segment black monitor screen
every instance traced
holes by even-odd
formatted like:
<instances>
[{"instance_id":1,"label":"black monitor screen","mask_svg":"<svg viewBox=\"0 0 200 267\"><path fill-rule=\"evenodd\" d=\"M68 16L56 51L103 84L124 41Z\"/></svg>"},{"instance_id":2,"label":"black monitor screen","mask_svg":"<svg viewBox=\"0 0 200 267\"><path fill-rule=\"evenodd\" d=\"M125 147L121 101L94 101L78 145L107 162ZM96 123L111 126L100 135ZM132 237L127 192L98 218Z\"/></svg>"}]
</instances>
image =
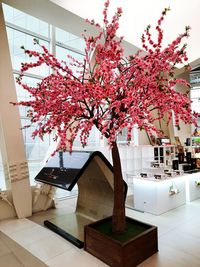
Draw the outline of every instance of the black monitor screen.
<instances>
[{"instance_id":1,"label":"black monitor screen","mask_svg":"<svg viewBox=\"0 0 200 267\"><path fill-rule=\"evenodd\" d=\"M39 173L36 177L35 180L56 186L66 190L71 190L77 181L77 176L79 175L82 168L85 165L92 153L90 152L83 152L75 151L71 153L67 152L60 152L56 153L53 157L50 158L46 165Z\"/></svg>"}]
</instances>

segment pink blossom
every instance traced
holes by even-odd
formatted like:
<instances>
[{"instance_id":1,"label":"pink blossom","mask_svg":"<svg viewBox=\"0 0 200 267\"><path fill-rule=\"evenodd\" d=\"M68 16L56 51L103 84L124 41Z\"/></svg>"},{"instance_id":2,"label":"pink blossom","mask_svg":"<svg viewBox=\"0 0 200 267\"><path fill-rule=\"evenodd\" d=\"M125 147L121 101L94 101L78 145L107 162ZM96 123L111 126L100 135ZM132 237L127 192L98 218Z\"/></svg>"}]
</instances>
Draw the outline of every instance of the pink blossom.
<instances>
[{"instance_id":1,"label":"pink blossom","mask_svg":"<svg viewBox=\"0 0 200 267\"><path fill-rule=\"evenodd\" d=\"M189 85L185 80L175 78L174 67L179 63L187 64L186 44L181 46L181 42L188 36L189 27L167 46L163 47L163 32L161 25L169 9L164 10L155 28L157 35L154 41L151 26L148 25L141 38L142 46L146 53L144 56L139 50L135 55L124 56L124 51L122 45L122 37L117 39L117 31L119 27L119 21L122 11L120 7L109 21L107 14L110 1L105 1L103 13L104 29L100 29L99 24L92 20L86 20L96 28L98 33L92 36L83 35L86 45L84 62L74 59L71 55L67 55L68 62L58 60L43 46L36 42L42 48L42 53L23 49L26 54L36 59L33 63L23 63L17 83L32 96L30 101L22 101L14 104L29 107L28 118L36 125L36 129L33 133L33 137L38 136L42 139L45 134L56 132L54 139L60 139L59 149L65 150L69 144L71 150L74 140L80 131L80 140L83 146L87 144L92 126L96 126L102 135L106 137L110 147L124 127L128 128L127 140L131 139L131 131L135 125L151 134L155 132L160 135L160 131L154 126L154 121L162 119L166 114L169 122L174 110L176 125L182 120L186 123L195 123L196 113L192 114L190 100L188 99ZM48 65L52 70L51 74L44 78L34 87L28 86L23 80L25 72L42 65ZM182 84L186 89L184 94L173 90L177 84ZM90 54L94 54L94 63L90 62ZM152 110L157 110L157 115L152 115ZM72 71L75 65L76 72Z\"/></svg>"}]
</instances>

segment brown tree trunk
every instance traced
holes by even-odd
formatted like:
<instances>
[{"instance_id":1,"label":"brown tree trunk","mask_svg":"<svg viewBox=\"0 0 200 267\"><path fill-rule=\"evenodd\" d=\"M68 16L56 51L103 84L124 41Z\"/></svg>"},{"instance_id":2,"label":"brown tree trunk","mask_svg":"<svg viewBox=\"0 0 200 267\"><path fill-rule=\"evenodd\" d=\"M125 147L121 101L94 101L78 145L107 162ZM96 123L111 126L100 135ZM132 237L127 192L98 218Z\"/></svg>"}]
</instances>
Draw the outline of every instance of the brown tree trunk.
<instances>
[{"instance_id":1,"label":"brown tree trunk","mask_svg":"<svg viewBox=\"0 0 200 267\"><path fill-rule=\"evenodd\" d=\"M114 202L112 220L112 231L115 232L121 232L125 231L126 224L125 221L125 208L124 189L124 185L123 180L121 167L121 163L118 149L117 144L116 142L113 142L112 147L112 157L113 161L114 179Z\"/></svg>"}]
</instances>

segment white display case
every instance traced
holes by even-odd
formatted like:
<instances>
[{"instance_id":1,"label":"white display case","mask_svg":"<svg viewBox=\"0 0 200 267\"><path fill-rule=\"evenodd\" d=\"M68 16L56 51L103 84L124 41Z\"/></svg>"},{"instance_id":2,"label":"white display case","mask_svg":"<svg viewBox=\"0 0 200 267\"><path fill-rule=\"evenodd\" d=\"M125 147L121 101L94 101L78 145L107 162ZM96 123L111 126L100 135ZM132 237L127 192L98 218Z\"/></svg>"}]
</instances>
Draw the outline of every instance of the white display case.
<instances>
[{"instance_id":1,"label":"white display case","mask_svg":"<svg viewBox=\"0 0 200 267\"><path fill-rule=\"evenodd\" d=\"M151 167L150 166L150 162L152 162L154 157L154 155L153 146L149 145L139 146L137 146L132 143L130 145L119 143L118 146L120 157L122 169L123 178L126 182L127 178L127 174L134 174L139 173L145 168ZM111 151L108 146L104 146L106 147L91 147L89 150L98 150L104 154L104 155L112 165L112 160ZM84 150L88 150L89 149L85 146ZM78 147L74 149L78 150L81 147ZM82 148L81 148L82 151L84 149Z\"/></svg>"},{"instance_id":2,"label":"white display case","mask_svg":"<svg viewBox=\"0 0 200 267\"><path fill-rule=\"evenodd\" d=\"M126 145L118 145L119 149L120 156L122 168L123 176L126 181L126 179L127 175L131 174L135 174L140 172L145 168L149 167L150 166L150 162L153 161L154 154L153 151L153 146L149 145L142 146Z\"/></svg>"},{"instance_id":3,"label":"white display case","mask_svg":"<svg viewBox=\"0 0 200 267\"><path fill-rule=\"evenodd\" d=\"M155 215L159 215L170 210L178 207L186 203L186 198L185 181L184 176L178 176L161 180L156 179L152 177L153 178L133 178L133 187L134 209L154 214Z\"/></svg>"},{"instance_id":4,"label":"white display case","mask_svg":"<svg viewBox=\"0 0 200 267\"><path fill-rule=\"evenodd\" d=\"M186 191L186 201L189 202L190 202L199 198L200 198L200 172L196 172L198 173L189 174L185 175Z\"/></svg>"}]
</instances>

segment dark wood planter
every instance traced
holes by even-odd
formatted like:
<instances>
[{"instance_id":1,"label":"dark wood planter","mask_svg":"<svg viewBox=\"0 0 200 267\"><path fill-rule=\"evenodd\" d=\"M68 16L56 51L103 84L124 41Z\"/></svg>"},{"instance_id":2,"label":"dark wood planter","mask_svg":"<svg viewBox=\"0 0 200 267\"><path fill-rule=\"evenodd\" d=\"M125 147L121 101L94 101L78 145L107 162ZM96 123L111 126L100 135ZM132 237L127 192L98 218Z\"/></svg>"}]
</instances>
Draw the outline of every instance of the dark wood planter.
<instances>
[{"instance_id":1,"label":"dark wood planter","mask_svg":"<svg viewBox=\"0 0 200 267\"><path fill-rule=\"evenodd\" d=\"M113 238L106 234L99 231L98 229L101 224L106 222L111 221L111 217L98 221L85 226L84 241L84 246L85 250L101 260L110 266L117 267L132 267L136 266L152 255L158 251L157 227L126 217L126 221L130 224L130 223L136 225L142 229L144 229L142 232L131 238L127 241L119 241Z\"/></svg>"}]
</instances>

